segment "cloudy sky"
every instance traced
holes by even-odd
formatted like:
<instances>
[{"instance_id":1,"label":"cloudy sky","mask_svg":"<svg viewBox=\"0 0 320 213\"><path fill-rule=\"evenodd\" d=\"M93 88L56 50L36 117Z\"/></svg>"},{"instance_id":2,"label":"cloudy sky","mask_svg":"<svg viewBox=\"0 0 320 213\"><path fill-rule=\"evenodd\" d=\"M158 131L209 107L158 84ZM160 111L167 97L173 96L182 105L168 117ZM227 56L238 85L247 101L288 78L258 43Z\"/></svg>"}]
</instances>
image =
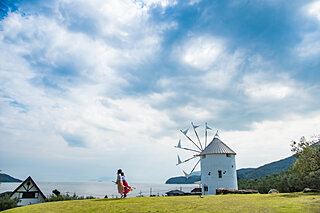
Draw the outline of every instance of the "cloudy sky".
<instances>
[{"instance_id":1,"label":"cloudy sky","mask_svg":"<svg viewBox=\"0 0 320 213\"><path fill-rule=\"evenodd\" d=\"M0 169L4 172L23 179L30 175L36 180L51 181L84 181L104 177L114 177L117 168L123 168L131 182L163 182L169 177L183 174L180 167L175 166L179 152L174 148L180 137L184 146L190 145L179 131L190 127L190 122L200 125L199 134L203 140L205 121L214 130L208 132L210 140L218 128L220 138L236 152L237 168L255 167L290 156L290 142L304 136L309 137L320 132L320 1L285 1L263 0L256 1L244 0L235 1L175 0L95 0L17 1L1 0L0 6ZM187 152L180 155L184 157L193 155ZM188 135L195 139L193 132L189 130ZM188 165L186 170L191 170L192 165Z\"/></svg>"}]
</instances>

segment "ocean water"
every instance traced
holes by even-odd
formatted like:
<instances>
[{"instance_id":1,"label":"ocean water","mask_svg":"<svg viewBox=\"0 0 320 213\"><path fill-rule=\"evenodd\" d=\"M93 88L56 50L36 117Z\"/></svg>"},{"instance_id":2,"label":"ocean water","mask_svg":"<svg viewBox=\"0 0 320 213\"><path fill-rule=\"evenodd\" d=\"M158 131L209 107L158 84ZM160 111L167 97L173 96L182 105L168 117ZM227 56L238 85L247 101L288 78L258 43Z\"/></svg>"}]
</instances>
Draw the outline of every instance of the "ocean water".
<instances>
[{"instance_id":1,"label":"ocean water","mask_svg":"<svg viewBox=\"0 0 320 213\"><path fill-rule=\"evenodd\" d=\"M46 196L52 194L52 190L57 189L63 194L73 195L74 193L79 196L93 196L99 198L104 198L106 194L110 198L118 196L117 188L116 184L107 182L35 182L41 190ZM129 183L129 185L135 187L136 189L128 193L128 197L145 196L150 196L150 193L157 196L164 196L166 192L177 189L186 192L190 192L194 188L199 187L199 184L170 184L148 183ZM22 183L0 183L0 193L8 191L13 191Z\"/></svg>"}]
</instances>

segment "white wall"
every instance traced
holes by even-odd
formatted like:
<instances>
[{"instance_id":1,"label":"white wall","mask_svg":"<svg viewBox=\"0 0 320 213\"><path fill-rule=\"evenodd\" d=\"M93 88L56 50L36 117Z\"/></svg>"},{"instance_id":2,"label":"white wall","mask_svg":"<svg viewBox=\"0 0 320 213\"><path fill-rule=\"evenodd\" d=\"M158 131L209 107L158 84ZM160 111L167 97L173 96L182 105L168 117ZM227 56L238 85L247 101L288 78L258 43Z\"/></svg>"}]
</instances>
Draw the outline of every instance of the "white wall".
<instances>
[{"instance_id":1,"label":"white wall","mask_svg":"<svg viewBox=\"0 0 320 213\"><path fill-rule=\"evenodd\" d=\"M221 188L238 189L237 181L236 168L235 155L230 155L230 157L227 157L226 154L210 154L205 156L205 158L201 155L201 174L202 194L216 195L216 188ZM218 174L218 170L222 170L222 178L219 178ZM203 189L206 184L208 186L208 190L206 193Z\"/></svg>"}]
</instances>

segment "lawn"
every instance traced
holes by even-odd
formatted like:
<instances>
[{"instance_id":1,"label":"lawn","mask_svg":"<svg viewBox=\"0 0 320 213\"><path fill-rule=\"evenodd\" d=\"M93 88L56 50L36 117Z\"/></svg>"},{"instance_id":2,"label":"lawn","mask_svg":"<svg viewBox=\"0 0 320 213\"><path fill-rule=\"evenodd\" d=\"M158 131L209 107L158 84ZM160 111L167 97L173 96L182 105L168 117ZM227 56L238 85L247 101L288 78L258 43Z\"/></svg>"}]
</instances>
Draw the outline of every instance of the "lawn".
<instances>
[{"instance_id":1,"label":"lawn","mask_svg":"<svg viewBox=\"0 0 320 213\"><path fill-rule=\"evenodd\" d=\"M82 200L69 201L51 202L21 207L4 211L6 213L29 213L57 212L61 213L70 212L95 212L99 213L104 212L184 212L320 212L320 194L306 193L292 193L288 194L261 194L239 195L230 195L204 196L201 198L197 196L160 197L129 198L123 199L104 199Z\"/></svg>"}]
</instances>

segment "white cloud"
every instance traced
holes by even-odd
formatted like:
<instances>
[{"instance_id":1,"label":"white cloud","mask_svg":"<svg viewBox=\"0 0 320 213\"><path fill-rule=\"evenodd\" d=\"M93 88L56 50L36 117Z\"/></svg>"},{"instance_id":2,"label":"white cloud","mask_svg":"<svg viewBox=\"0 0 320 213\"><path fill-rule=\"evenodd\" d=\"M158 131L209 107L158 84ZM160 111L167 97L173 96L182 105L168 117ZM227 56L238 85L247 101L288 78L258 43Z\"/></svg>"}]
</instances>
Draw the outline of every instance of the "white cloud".
<instances>
[{"instance_id":1,"label":"white cloud","mask_svg":"<svg viewBox=\"0 0 320 213\"><path fill-rule=\"evenodd\" d=\"M319 55L320 53L320 1L315 1L313 2L308 4L302 8L303 13L312 20L313 19L317 20L318 24L317 28L313 31L302 34L302 40L294 49L298 56L303 57L301 58L306 58Z\"/></svg>"},{"instance_id":2,"label":"white cloud","mask_svg":"<svg viewBox=\"0 0 320 213\"><path fill-rule=\"evenodd\" d=\"M221 39L209 36L201 36L193 38L192 38L185 42L181 48L180 46L178 51L181 56L181 60L185 63L191 66L201 70L206 70L208 69L214 64L224 51L225 47L224 41L221 40Z\"/></svg>"},{"instance_id":3,"label":"white cloud","mask_svg":"<svg viewBox=\"0 0 320 213\"><path fill-rule=\"evenodd\" d=\"M305 6L304 9L308 15L317 19L320 21L320 1L315 1Z\"/></svg>"},{"instance_id":4,"label":"white cloud","mask_svg":"<svg viewBox=\"0 0 320 213\"><path fill-rule=\"evenodd\" d=\"M177 0L142 0L143 3L148 7L156 6L159 5L164 8L168 7L169 6L173 6L177 4L178 3Z\"/></svg>"},{"instance_id":5,"label":"white cloud","mask_svg":"<svg viewBox=\"0 0 320 213\"><path fill-rule=\"evenodd\" d=\"M191 5L191 6L195 4L197 4L201 2L201 0L191 0L189 1L189 5Z\"/></svg>"},{"instance_id":6,"label":"white cloud","mask_svg":"<svg viewBox=\"0 0 320 213\"><path fill-rule=\"evenodd\" d=\"M240 67L244 60L245 53L241 51L235 51L235 53L231 54L225 54L219 58L219 61L211 69L199 76L200 80L198 81L207 89L218 89L222 90L230 87L231 84L235 84L231 81L235 79L233 78L238 75Z\"/></svg>"},{"instance_id":7,"label":"white cloud","mask_svg":"<svg viewBox=\"0 0 320 213\"><path fill-rule=\"evenodd\" d=\"M315 31L317 32L308 33L304 35L302 40L301 43L296 46L295 50L300 57L305 58L319 55L320 53L320 31Z\"/></svg>"},{"instance_id":8,"label":"white cloud","mask_svg":"<svg viewBox=\"0 0 320 213\"><path fill-rule=\"evenodd\" d=\"M237 168L252 167L257 167L292 155L290 144L292 140L299 140L303 135L307 138L319 134L320 130L319 128L320 124L320 112L318 111L313 113L309 113L304 115L288 114L282 120L268 121L269 120L253 123L251 129L247 131L223 131L219 134L223 141L237 153Z\"/></svg>"},{"instance_id":9,"label":"white cloud","mask_svg":"<svg viewBox=\"0 0 320 213\"><path fill-rule=\"evenodd\" d=\"M136 163L144 164L144 156L156 155L163 147L154 150L148 144L153 143L154 148L164 141L155 135L163 135L164 127L175 125L164 111L154 109L150 104L165 101L167 95L155 94L145 98L131 98L124 95L122 89L130 84L128 76L135 74L118 67L131 67L149 60L160 47L162 32L172 27L176 27L174 23L154 25L148 22L149 17L147 8L130 1L61 1L55 4L55 12L53 16L14 13L9 13L7 17L1 21L0 46L1 63L0 82L1 109L0 120L0 135L5 135L6 141L1 141L1 146L7 147L1 151L12 156L19 155L31 159L32 155L22 153L31 147L45 160L60 162L64 159L73 161L113 161L116 156L117 151L124 156L130 153L130 159L122 161L130 165ZM87 18L90 25L97 25L97 32L86 32L87 26L79 26L83 29L75 29L77 24L83 24ZM68 171L67 164L56 173ZM159 2L163 7L168 6L173 2ZM146 169L149 165L142 165L140 169ZM38 165L40 171L44 165Z\"/></svg>"},{"instance_id":10,"label":"white cloud","mask_svg":"<svg viewBox=\"0 0 320 213\"><path fill-rule=\"evenodd\" d=\"M243 78L243 84L239 87L243 88L245 94L255 101L261 101L266 102L274 100L275 101L284 99L294 95L298 96L302 95L300 91L296 89L296 83L285 74L277 74L271 73L267 74L266 72L258 72L258 73L246 75Z\"/></svg>"}]
</instances>

